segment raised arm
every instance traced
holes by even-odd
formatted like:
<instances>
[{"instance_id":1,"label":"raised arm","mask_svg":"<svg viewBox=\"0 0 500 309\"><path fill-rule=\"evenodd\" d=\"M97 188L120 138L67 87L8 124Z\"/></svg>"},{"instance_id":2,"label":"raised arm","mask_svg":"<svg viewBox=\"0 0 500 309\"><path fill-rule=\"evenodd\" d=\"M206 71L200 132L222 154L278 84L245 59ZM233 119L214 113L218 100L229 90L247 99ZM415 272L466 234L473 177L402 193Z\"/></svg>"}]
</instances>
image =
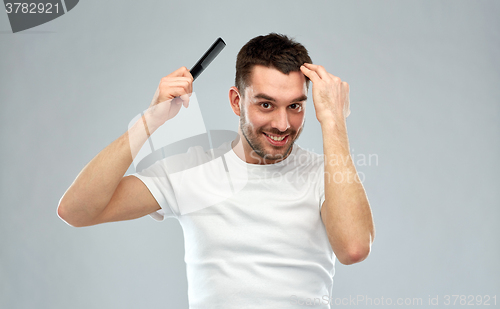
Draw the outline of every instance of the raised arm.
<instances>
[{"instance_id":1,"label":"raised arm","mask_svg":"<svg viewBox=\"0 0 500 309\"><path fill-rule=\"evenodd\" d=\"M345 118L350 114L349 103L349 85L338 77L329 73L321 66L310 64L304 64L300 69L313 82L313 98L317 118L321 125L322 130L325 166L325 200L321 210L322 219L326 229L331 246L339 261L344 264L352 264L364 260L369 254L374 237L374 226L370 206L364 189L356 170L349 151L349 145Z\"/></svg>"},{"instance_id":2,"label":"raised arm","mask_svg":"<svg viewBox=\"0 0 500 309\"><path fill-rule=\"evenodd\" d=\"M59 217L72 226L79 227L114 221L128 220L138 218L160 209L160 207L145 185L137 178L133 176L123 177L135 156L150 135L167 120L175 116L183 105L188 108L189 97L192 92L192 85L193 79L187 68L182 67L163 78L162 78L150 106L143 116L125 133L105 148L85 166L60 200L57 211Z\"/></svg>"}]
</instances>

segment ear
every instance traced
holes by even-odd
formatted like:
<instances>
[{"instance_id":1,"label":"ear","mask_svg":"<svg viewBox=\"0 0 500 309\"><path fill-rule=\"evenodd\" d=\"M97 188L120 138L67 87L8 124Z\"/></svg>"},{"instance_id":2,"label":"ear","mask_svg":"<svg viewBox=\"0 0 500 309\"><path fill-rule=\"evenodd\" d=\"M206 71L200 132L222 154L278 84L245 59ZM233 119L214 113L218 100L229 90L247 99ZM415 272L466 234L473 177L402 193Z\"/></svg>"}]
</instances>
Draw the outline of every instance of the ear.
<instances>
[{"instance_id":1,"label":"ear","mask_svg":"<svg viewBox=\"0 0 500 309\"><path fill-rule=\"evenodd\" d=\"M242 104L242 100L240 94L238 90L235 86L232 86L229 91L229 99L231 107L234 113L238 116L240 116L241 108L240 104Z\"/></svg>"}]
</instances>

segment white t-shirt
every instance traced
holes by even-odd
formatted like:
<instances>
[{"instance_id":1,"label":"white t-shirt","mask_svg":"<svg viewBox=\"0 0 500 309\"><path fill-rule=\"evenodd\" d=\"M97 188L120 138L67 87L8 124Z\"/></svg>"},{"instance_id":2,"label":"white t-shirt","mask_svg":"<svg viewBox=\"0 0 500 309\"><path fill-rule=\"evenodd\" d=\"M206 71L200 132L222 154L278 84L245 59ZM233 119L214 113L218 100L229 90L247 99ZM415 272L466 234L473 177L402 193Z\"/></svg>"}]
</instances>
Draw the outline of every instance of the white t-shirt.
<instances>
[{"instance_id":1,"label":"white t-shirt","mask_svg":"<svg viewBox=\"0 0 500 309\"><path fill-rule=\"evenodd\" d=\"M187 266L188 298L191 309L208 308L304 308L307 302L315 301L315 308L330 308L326 301L331 295L334 271L334 256L319 212L324 201L323 157L294 145L291 154L284 160L276 164L264 165L247 164L236 155L228 142L213 151L205 152L202 147L191 147L187 153L170 157L157 162L147 169L134 175L144 182L161 207L160 211L150 214L155 220L162 220L166 217L176 217L183 228L185 243L185 261Z\"/></svg>"}]
</instances>

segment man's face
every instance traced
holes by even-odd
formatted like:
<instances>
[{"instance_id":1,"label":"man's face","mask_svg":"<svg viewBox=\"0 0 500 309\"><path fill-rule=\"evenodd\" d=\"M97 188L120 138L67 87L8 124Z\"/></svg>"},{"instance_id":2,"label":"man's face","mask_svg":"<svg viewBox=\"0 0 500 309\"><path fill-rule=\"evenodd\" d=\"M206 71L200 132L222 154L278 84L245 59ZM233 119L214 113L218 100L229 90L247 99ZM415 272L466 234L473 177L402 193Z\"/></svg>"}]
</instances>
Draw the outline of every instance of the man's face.
<instances>
[{"instance_id":1,"label":"man's face","mask_svg":"<svg viewBox=\"0 0 500 309\"><path fill-rule=\"evenodd\" d=\"M240 102L240 128L244 138L242 139L247 162L259 164L268 164L277 162L287 157L292 149L293 144L300 134L304 124L305 106L307 95L306 81L304 75L300 72L291 72L287 75L275 69L262 66L255 66L252 72L250 85L245 88L245 95Z\"/></svg>"}]
</instances>

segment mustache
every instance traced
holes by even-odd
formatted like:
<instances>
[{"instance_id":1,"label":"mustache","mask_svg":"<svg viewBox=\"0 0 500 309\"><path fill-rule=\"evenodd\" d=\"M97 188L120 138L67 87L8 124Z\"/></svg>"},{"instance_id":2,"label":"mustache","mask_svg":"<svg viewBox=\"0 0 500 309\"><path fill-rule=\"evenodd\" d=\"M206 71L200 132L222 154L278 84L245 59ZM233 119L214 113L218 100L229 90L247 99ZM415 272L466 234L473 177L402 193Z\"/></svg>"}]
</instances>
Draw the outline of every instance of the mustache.
<instances>
[{"instance_id":1,"label":"mustache","mask_svg":"<svg viewBox=\"0 0 500 309\"><path fill-rule=\"evenodd\" d=\"M288 129L284 131L281 131L275 128L270 128L272 129L265 129L267 130L261 129L259 129L260 134L261 133L264 133L264 130L267 134L268 133L275 135L293 135L298 131L294 130L290 130Z\"/></svg>"}]
</instances>

